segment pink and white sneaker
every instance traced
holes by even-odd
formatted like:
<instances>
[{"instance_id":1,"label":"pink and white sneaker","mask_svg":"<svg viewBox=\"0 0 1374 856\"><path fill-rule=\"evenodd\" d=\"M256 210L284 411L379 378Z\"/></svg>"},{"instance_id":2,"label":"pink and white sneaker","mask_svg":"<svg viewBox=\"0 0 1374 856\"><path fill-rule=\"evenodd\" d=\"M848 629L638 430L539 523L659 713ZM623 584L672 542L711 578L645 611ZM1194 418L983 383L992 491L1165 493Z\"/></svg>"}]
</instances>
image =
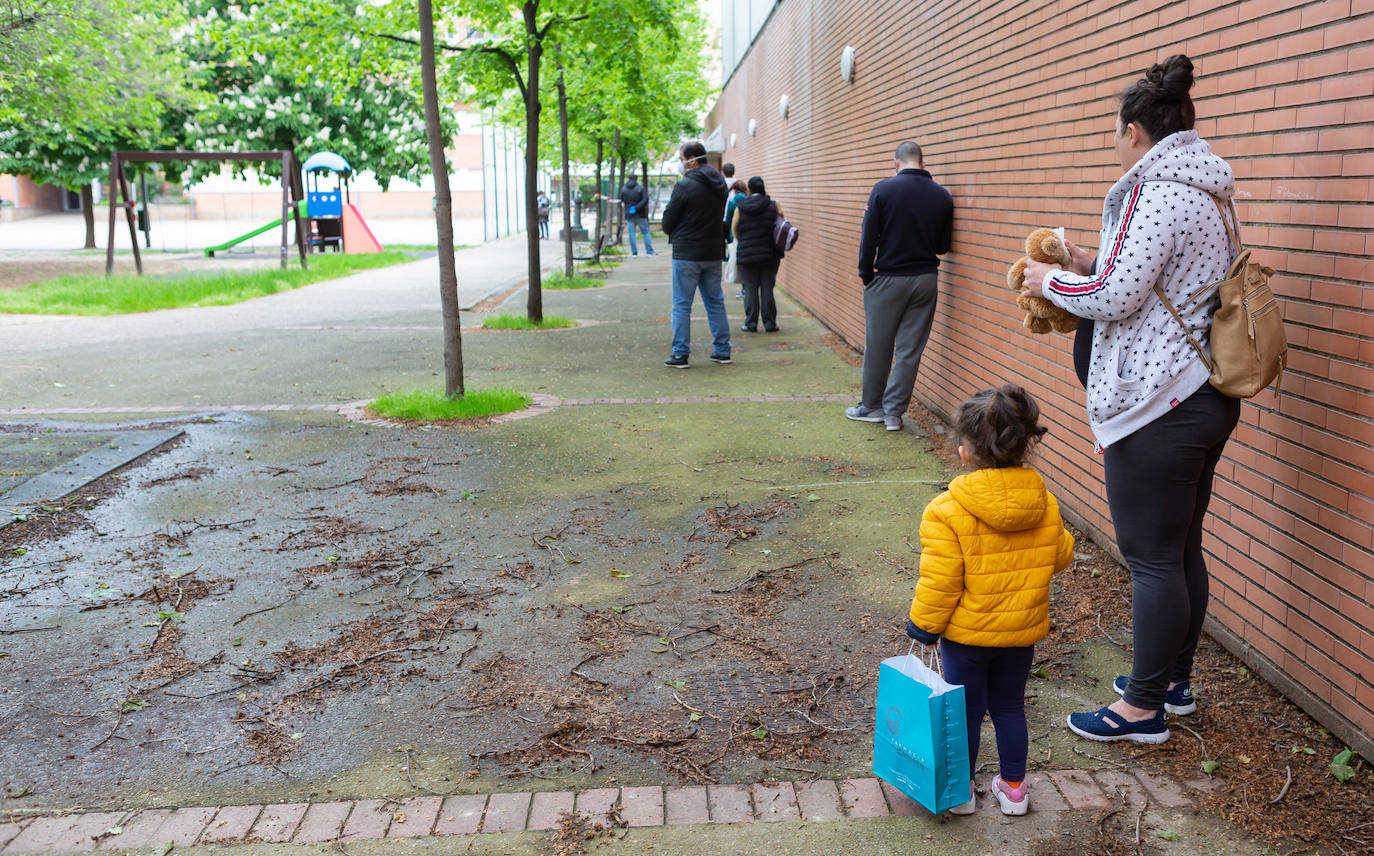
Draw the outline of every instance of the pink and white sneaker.
<instances>
[{"instance_id":1,"label":"pink and white sneaker","mask_svg":"<svg viewBox=\"0 0 1374 856\"><path fill-rule=\"evenodd\" d=\"M990 788L997 799L1003 814L1015 816L1026 815L1029 804L1028 783L1023 781L1020 787L1013 788L999 775L993 779Z\"/></svg>"},{"instance_id":2,"label":"pink and white sneaker","mask_svg":"<svg viewBox=\"0 0 1374 856\"><path fill-rule=\"evenodd\" d=\"M976 784L971 781L970 790L970 800L966 803L957 805L949 808L948 813L956 815L973 815L976 811Z\"/></svg>"}]
</instances>

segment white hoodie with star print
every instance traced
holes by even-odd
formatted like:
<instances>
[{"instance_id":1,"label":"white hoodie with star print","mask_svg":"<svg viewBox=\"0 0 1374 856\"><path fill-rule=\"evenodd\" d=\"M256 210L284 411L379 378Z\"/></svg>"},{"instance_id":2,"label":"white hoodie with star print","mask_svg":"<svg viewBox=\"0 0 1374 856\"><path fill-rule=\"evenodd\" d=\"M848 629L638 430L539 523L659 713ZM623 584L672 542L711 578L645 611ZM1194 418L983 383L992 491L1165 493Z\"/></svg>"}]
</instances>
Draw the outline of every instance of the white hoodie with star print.
<instances>
[{"instance_id":1,"label":"white hoodie with star print","mask_svg":"<svg viewBox=\"0 0 1374 856\"><path fill-rule=\"evenodd\" d=\"M1058 306L1095 321L1087 390L1089 422L1100 450L1139 429L1179 404L1208 381L1209 372L1185 338L1184 332L1152 289L1158 281L1204 348L1209 348L1210 321L1219 301L1214 291L1201 300L1195 299L1225 275L1234 256L1221 215L1210 193L1219 197L1230 213L1234 184L1232 169L1192 130L1175 133L1161 140L1114 185L1105 198L1096 273L1086 276L1055 269L1044 280L1044 296Z\"/></svg>"}]
</instances>

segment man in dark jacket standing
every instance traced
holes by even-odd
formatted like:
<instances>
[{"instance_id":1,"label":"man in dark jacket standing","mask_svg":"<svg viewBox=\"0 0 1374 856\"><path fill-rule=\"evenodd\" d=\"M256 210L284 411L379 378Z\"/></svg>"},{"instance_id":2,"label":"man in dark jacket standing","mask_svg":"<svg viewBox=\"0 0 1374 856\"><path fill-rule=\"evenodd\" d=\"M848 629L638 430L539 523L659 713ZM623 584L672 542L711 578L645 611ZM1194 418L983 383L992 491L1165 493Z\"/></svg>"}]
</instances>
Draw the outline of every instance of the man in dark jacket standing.
<instances>
[{"instance_id":1,"label":"man in dark jacket standing","mask_svg":"<svg viewBox=\"0 0 1374 856\"><path fill-rule=\"evenodd\" d=\"M728 187L719 172L707 163L704 144L694 140L683 144L679 152L684 175L674 188L670 200L663 213L662 226L672 246L672 274L673 302L671 315L673 336L671 356L664 362L666 367L687 369L690 350L690 315L695 293L700 290L714 342L710 360L724 365L732 362L729 324L721 288L722 269L725 247L724 211Z\"/></svg>"},{"instance_id":2,"label":"man in dark jacket standing","mask_svg":"<svg viewBox=\"0 0 1374 856\"><path fill-rule=\"evenodd\" d=\"M952 232L953 199L924 169L923 152L918 144L909 141L901 143L895 152L896 175L877 183L871 192L863 222L858 271L864 284L865 346L862 374L862 402L845 410L846 417L855 421L884 422L888 431L901 431L903 417L910 403L920 360L932 326L938 293L938 255L949 252Z\"/></svg>"},{"instance_id":3,"label":"man in dark jacket standing","mask_svg":"<svg viewBox=\"0 0 1374 856\"><path fill-rule=\"evenodd\" d=\"M620 194L620 200L623 205L629 232L629 243L633 256L639 255L636 244L636 227L642 232L646 255L655 255L650 238L648 200L648 194L645 188L637 184L636 180L631 176L624 186Z\"/></svg>"}]
</instances>

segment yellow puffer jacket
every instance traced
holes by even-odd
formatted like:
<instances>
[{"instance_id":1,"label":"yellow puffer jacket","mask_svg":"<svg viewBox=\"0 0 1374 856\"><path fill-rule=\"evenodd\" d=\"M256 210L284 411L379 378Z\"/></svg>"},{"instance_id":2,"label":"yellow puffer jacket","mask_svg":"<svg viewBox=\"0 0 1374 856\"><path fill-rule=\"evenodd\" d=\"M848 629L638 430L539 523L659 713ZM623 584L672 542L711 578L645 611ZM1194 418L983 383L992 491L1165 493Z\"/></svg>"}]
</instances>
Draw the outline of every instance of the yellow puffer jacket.
<instances>
[{"instance_id":1,"label":"yellow puffer jacket","mask_svg":"<svg viewBox=\"0 0 1374 856\"><path fill-rule=\"evenodd\" d=\"M959 476L926 507L920 527L922 548L919 579L909 618L919 628L962 644L986 647L1015 647L1032 645L1044 638L1049 630L1048 604L1051 575L1072 563L1074 538L1064 527L1057 502L1038 473L1028 468L987 468Z\"/></svg>"}]
</instances>

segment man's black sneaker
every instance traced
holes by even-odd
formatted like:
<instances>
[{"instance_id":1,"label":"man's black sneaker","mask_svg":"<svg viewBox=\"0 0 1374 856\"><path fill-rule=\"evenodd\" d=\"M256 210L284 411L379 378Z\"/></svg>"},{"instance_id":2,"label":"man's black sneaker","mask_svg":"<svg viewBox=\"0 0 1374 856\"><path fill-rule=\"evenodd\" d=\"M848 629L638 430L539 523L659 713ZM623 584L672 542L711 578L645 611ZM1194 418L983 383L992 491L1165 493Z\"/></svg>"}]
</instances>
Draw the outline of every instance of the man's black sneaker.
<instances>
[{"instance_id":1,"label":"man's black sneaker","mask_svg":"<svg viewBox=\"0 0 1374 856\"><path fill-rule=\"evenodd\" d=\"M680 369L685 369L689 367L689 359L687 355L682 355L678 356L672 356L663 362L666 367Z\"/></svg>"},{"instance_id":2,"label":"man's black sneaker","mask_svg":"<svg viewBox=\"0 0 1374 856\"><path fill-rule=\"evenodd\" d=\"M732 362L730 354L717 354L713 353L709 358L713 362L724 365Z\"/></svg>"}]
</instances>

